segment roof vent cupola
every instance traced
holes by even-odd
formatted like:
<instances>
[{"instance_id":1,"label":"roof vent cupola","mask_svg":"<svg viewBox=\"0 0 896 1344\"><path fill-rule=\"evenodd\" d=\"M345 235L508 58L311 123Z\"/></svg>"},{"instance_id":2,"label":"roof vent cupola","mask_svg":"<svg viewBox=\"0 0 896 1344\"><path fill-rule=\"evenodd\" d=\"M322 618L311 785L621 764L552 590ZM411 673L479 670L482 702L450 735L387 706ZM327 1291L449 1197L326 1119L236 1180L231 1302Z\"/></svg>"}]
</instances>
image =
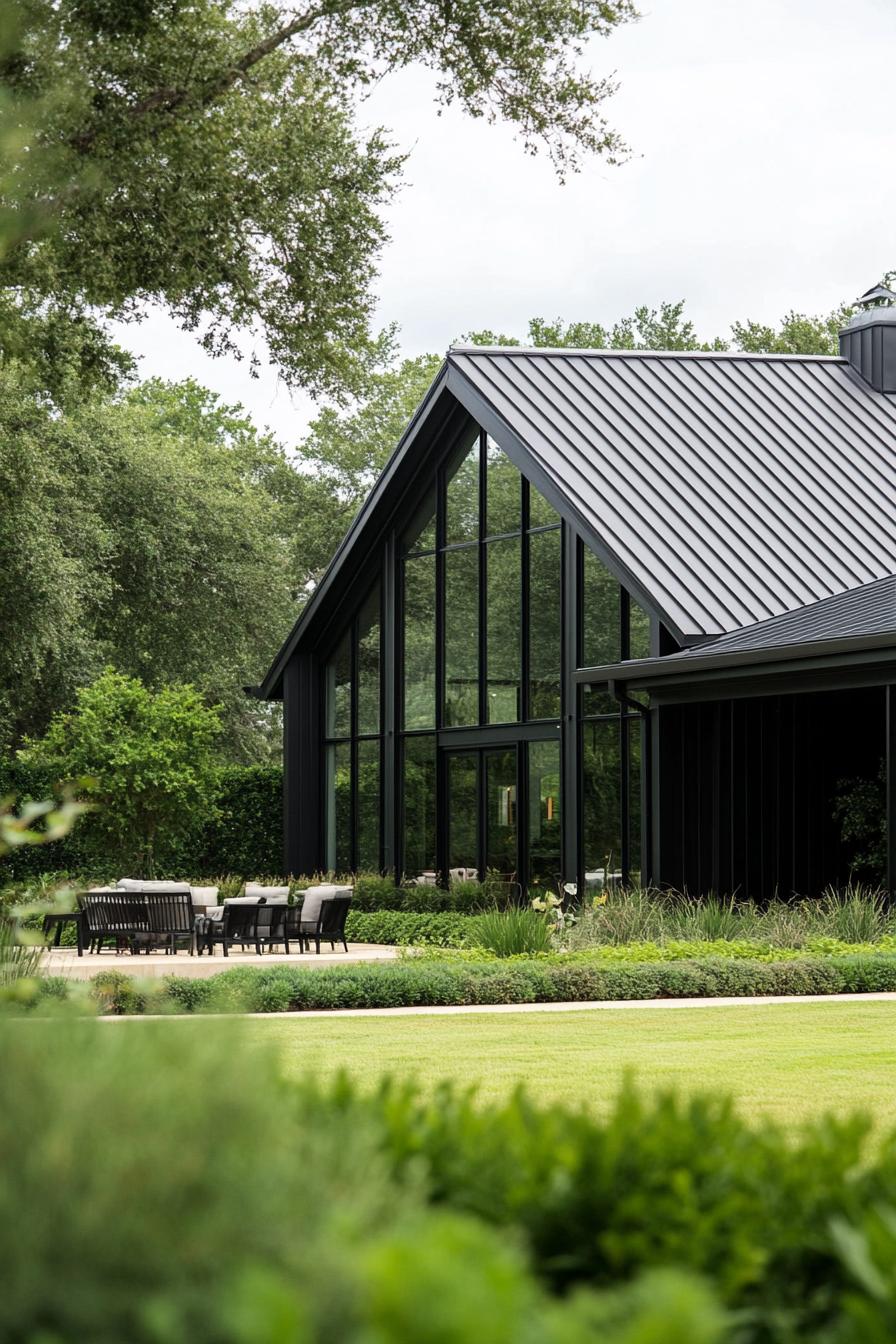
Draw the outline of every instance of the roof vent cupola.
<instances>
[{"instance_id":1,"label":"roof vent cupola","mask_svg":"<svg viewBox=\"0 0 896 1344\"><path fill-rule=\"evenodd\" d=\"M883 284L878 284L870 289L856 301L859 311L839 334L840 353L866 382L878 392L896 395L896 294Z\"/></svg>"}]
</instances>

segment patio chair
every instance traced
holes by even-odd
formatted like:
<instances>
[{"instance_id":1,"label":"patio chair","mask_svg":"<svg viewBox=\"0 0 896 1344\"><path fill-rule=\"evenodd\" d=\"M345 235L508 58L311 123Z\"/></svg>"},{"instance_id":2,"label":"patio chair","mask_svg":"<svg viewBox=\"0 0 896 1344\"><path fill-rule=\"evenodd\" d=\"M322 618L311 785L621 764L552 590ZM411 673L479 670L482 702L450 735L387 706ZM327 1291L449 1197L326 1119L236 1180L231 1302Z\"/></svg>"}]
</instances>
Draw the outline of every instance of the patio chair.
<instances>
[{"instance_id":1,"label":"patio chair","mask_svg":"<svg viewBox=\"0 0 896 1344\"><path fill-rule=\"evenodd\" d=\"M196 951L196 917L189 886L186 891L177 890L153 891L145 895L150 935L146 942L146 951L167 941L166 952L175 956L178 942L188 941L190 956Z\"/></svg>"},{"instance_id":2,"label":"patio chair","mask_svg":"<svg viewBox=\"0 0 896 1344\"><path fill-rule=\"evenodd\" d=\"M220 942L225 957L229 955L229 948L238 943L244 948L249 944L254 944L257 954L261 954L261 947L258 936L259 913L266 903L265 898L261 898L257 901L236 900L225 903L223 914L220 920L212 919L206 921L205 929L199 947L200 954L204 947L211 955L214 951L214 945Z\"/></svg>"},{"instance_id":3,"label":"patio chair","mask_svg":"<svg viewBox=\"0 0 896 1344\"><path fill-rule=\"evenodd\" d=\"M296 905L290 906L281 900L274 903L268 902L260 913L256 932L258 945L263 950L282 943L286 954L290 955L290 940L298 942L301 950L302 946L300 931L300 907Z\"/></svg>"},{"instance_id":4,"label":"patio chair","mask_svg":"<svg viewBox=\"0 0 896 1344\"><path fill-rule=\"evenodd\" d=\"M127 950L134 954L140 942L148 940L150 932L148 911L145 897L133 892L111 889L84 893L78 897L84 921L84 939L90 952L101 952L106 941L113 941L116 952Z\"/></svg>"},{"instance_id":5,"label":"patio chair","mask_svg":"<svg viewBox=\"0 0 896 1344\"><path fill-rule=\"evenodd\" d=\"M346 919L352 898L352 888L329 886L322 886L317 888L310 888L306 891L300 914L298 929L303 951L310 947L310 941L315 941L317 955L320 955L320 940L329 941L334 951L336 940L343 942L344 951L349 952L344 932Z\"/></svg>"}]
</instances>

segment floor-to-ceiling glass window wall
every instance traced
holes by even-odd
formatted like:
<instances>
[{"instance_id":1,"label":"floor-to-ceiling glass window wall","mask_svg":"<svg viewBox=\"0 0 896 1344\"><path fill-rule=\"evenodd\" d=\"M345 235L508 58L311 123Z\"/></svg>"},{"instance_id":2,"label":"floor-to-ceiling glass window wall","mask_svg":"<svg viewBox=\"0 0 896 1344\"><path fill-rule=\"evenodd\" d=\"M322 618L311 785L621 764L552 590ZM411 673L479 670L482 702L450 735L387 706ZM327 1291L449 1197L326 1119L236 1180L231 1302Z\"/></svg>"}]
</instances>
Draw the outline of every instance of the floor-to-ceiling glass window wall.
<instances>
[{"instance_id":1,"label":"floor-to-ceiling glass window wall","mask_svg":"<svg viewBox=\"0 0 896 1344\"><path fill-rule=\"evenodd\" d=\"M582 860L586 889L600 889L619 882L636 883L641 877L641 768L643 725L641 715L603 691L582 691L581 768ZM592 667L649 655L649 619L646 613L633 601L594 552L583 545L580 559L581 609L579 665Z\"/></svg>"},{"instance_id":2,"label":"floor-to-ceiling glass window wall","mask_svg":"<svg viewBox=\"0 0 896 1344\"><path fill-rule=\"evenodd\" d=\"M397 534L388 646L384 640L382 584L375 584L325 661L325 859L334 870L379 868L394 836L397 866L406 876L433 882L448 872L492 871L531 887L548 888L573 876L569 829L564 843L563 817L576 818L577 863L591 885L637 876L640 858L641 718L603 693L582 692L577 797L563 798L563 782L572 768L562 723L576 708L566 689L573 666L603 664L648 653L649 621L593 552L572 540L551 504L486 434L471 428L448 455L430 489ZM574 621L564 594L581 593ZM394 816L383 817L384 800L395 796Z\"/></svg>"},{"instance_id":3,"label":"floor-to-ceiling glass window wall","mask_svg":"<svg viewBox=\"0 0 896 1344\"><path fill-rule=\"evenodd\" d=\"M402 686L401 732L402 790L401 863L408 876L428 878L439 864L456 872L493 870L513 880L559 868L560 769L559 752L562 670L562 530L559 516L490 437L473 428L459 440L440 471L436 488L401 539ZM460 750L453 734L483 733L475 748ZM545 742L530 743L522 726L544 724ZM445 757L442 768L428 766L437 751Z\"/></svg>"},{"instance_id":4,"label":"floor-to-ceiling glass window wall","mask_svg":"<svg viewBox=\"0 0 896 1344\"><path fill-rule=\"evenodd\" d=\"M382 861L382 726L382 654L381 587L377 582L324 666L325 732L325 860L327 867L337 872L380 869Z\"/></svg>"}]
</instances>

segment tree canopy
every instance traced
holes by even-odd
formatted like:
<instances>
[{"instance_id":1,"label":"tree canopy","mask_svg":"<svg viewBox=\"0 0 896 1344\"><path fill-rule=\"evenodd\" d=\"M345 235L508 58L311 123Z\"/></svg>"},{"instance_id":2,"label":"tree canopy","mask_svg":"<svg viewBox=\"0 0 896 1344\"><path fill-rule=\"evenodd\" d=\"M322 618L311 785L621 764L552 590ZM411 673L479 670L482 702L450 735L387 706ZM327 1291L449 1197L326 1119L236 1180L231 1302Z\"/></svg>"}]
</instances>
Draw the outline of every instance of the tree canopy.
<instances>
[{"instance_id":1,"label":"tree canopy","mask_svg":"<svg viewBox=\"0 0 896 1344\"><path fill-rule=\"evenodd\" d=\"M45 404L13 368L0 371L0 569L5 577L0 589L0 739L9 743L42 732L54 711L71 705L76 688L91 681L109 663L153 686L189 680L222 706L232 757L252 760L265 753L264 708L244 697L243 684L257 679L298 610L294 569L295 523L302 482L276 443L258 433L244 416L193 383L171 386L153 382L110 396L95 396L59 412Z\"/></svg>"},{"instance_id":2,"label":"tree canopy","mask_svg":"<svg viewBox=\"0 0 896 1344\"><path fill-rule=\"evenodd\" d=\"M196 825L197 817L205 819L213 812L217 780L215 749L220 731L218 707L209 707L191 686L168 685L153 693L137 680L108 669L90 685L79 689L73 710L55 715L43 740L22 750L22 758L33 763L50 765L88 801L97 805L85 821L85 833L96 842L99 854L139 866L141 875L152 877L158 848L170 848Z\"/></svg>"},{"instance_id":3,"label":"tree canopy","mask_svg":"<svg viewBox=\"0 0 896 1344\"><path fill-rule=\"evenodd\" d=\"M132 318L150 303L163 304L213 352L239 356L238 333L262 339L286 380L333 394L354 386L382 350L371 330L375 266L385 236L382 211L398 181L403 157L383 128L363 129L362 95L383 76L416 61L434 71L436 100L461 105L472 117L502 118L517 128L527 149L546 148L562 174L585 152L616 160L626 151L601 112L615 85L583 70L584 44L636 16L631 0L511 0L492 6L477 0L192 0L6 0L0 70L0 109L3 119L0 213L9 243L0 259L0 288L15 292L28 308L57 307L83 321L92 314Z\"/></svg>"}]
</instances>

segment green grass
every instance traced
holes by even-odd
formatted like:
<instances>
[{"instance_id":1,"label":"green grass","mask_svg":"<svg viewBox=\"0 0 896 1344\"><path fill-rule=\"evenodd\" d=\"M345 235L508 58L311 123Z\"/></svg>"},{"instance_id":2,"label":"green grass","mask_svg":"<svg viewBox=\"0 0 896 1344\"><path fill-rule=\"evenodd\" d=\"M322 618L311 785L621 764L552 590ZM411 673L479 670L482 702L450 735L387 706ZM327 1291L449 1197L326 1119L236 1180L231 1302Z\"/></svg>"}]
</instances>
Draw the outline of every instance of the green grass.
<instances>
[{"instance_id":1,"label":"green grass","mask_svg":"<svg viewBox=\"0 0 896 1344\"><path fill-rule=\"evenodd\" d=\"M872 1112L880 1123L896 1126L896 1002L860 1002L687 1009L671 1008L432 1016L309 1018L254 1021L250 1030L259 1037L280 1044L290 1073L330 1073L344 1066L364 1086L373 1086L384 1072L417 1077L426 1088L445 1078L478 1086L483 1099L502 1099L520 1082L537 1100L584 1104L601 1112L616 1094L627 1070L646 1088L731 1093L745 1116L765 1115L790 1124L830 1110L842 1114L859 1108Z\"/></svg>"}]
</instances>

